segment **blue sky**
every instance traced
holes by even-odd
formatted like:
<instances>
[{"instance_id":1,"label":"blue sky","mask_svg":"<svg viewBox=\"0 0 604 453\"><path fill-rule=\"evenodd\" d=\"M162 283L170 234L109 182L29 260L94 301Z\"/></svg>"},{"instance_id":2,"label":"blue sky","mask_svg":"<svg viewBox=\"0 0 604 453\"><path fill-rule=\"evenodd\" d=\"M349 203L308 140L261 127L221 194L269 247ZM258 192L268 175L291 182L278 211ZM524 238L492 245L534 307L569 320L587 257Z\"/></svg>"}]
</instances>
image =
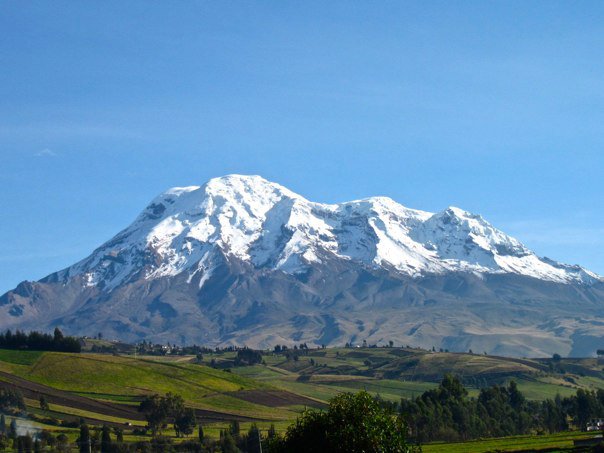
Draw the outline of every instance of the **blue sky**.
<instances>
[{"instance_id":1,"label":"blue sky","mask_svg":"<svg viewBox=\"0 0 604 453\"><path fill-rule=\"evenodd\" d=\"M316 201L335 202L375 195L387 195L410 207L438 211L452 204L480 214L542 255L604 272L604 213L602 207L604 156L604 4L600 2L511 1L493 2L275 2L30 2L6 1L0 2L0 205L0 293L27 279L36 279L78 261L133 220L150 199L171 186L201 184L211 177L232 173L260 174Z\"/></svg>"}]
</instances>

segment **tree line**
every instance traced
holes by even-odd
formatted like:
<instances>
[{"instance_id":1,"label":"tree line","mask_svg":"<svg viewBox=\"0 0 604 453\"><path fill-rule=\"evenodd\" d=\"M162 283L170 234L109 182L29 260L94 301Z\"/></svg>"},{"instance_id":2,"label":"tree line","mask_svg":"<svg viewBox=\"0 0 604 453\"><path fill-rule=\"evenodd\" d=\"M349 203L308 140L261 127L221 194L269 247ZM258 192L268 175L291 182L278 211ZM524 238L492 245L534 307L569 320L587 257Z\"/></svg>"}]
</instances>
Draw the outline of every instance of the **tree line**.
<instances>
[{"instance_id":1,"label":"tree line","mask_svg":"<svg viewBox=\"0 0 604 453\"><path fill-rule=\"evenodd\" d=\"M319 451L342 452L412 452L417 450L414 445L437 440L449 441L528 434L553 433L578 427L583 429L591 418L600 418L604 413L604 390L590 391L579 389L574 396L529 402L513 381L505 385L494 385L480 390L477 397L470 397L467 390L456 376L446 375L438 387L410 400L403 399L398 403L384 401L365 392L340 394L332 399L325 410L306 410L287 430L284 436L277 435L273 426L265 435L253 424L247 432L241 432L239 424L235 419L227 429L221 430L219 440L207 439L193 409L185 407L183 397L173 394L147 396L138 407L145 417L152 435L152 440L129 443L124 442L121 429L104 427L93 432L81 421L79 438L75 441L81 452L99 451L103 453L173 451L238 453L242 452L255 453L261 450L270 453ZM7 439L12 439L13 445L30 445L31 438L16 436L16 425L12 422L8 426L3 416L0 420L0 446ZM24 404L19 392L6 390L0 393L0 408L19 408ZM41 446L63 445L65 439L53 438L42 433L33 442ZM187 438L181 443L176 443L161 434L171 423L178 437ZM197 431L196 437L189 437Z\"/></svg>"},{"instance_id":2,"label":"tree line","mask_svg":"<svg viewBox=\"0 0 604 453\"><path fill-rule=\"evenodd\" d=\"M256 425L252 424L247 432L242 432L238 420L232 420L228 428L220 431L219 439L213 440L205 438L202 425L197 425L198 439L189 439L179 444L173 444L169 438L161 436L171 423L178 436L186 437L193 433L196 426L195 411L185 407L182 397L169 393L163 396L153 394L141 402L139 410L144 413L152 436L152 441L127 445L112 442L108 430L105 437L111 448L103 451L102 438L100 452L145 451L184 451L195 452L250 453L267 452L272 453L324 451L339 453L361 451L369 453L377 452L407 453L417 451L406 441L407 431L403 418L391 408L385 406L365 392L353 393L343 393L333 398L326 410L307 409L287 431L284 436L278 436L273 424L266 434L262 434ZM91 443L89 433L82 429L77 444L86 447Z\"/></svg>"},{"instance_id":3,"label":"tree line","mask_svg":"<svg viewBox=\"0 0 604 453\"><path fill-rule=\"evenodd\" d=\"M59 328L55 328L53 335L34 331L28 333L18 330L14 333L9 330L0 334L0 348L5 349L48 351L69 352L73 352L77 353L81 352L81 345L78 339L68 336L64 336Z\"/></svg>"},{"instance_id":4,"label":"tree line","mask_svg":"<svg viewBox=\"0 0 604 453\"><path fill-rule=\"evenodd\" d=\"M604 390L590 391L579 389L575 395L563 398L558 395L553 399L542 401L528 401L513 381L506 385L496 385L480 390L478 397L472 399L459 379L447 374L437 388L424 392L421 396L410 400L402 399L398 409L408 425L411 435L417 442L467 440L479 438L541 433L553 433L575 428L584 429L591 418L604 418Z\"/></svg>"}]
</instances>

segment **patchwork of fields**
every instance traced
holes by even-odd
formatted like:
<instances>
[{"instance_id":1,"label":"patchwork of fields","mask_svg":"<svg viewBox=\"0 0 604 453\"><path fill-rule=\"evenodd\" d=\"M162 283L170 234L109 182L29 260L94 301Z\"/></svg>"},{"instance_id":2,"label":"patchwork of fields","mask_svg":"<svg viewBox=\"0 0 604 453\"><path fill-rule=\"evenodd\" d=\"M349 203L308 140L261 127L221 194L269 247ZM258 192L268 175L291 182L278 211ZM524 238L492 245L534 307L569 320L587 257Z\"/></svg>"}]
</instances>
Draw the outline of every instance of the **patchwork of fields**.
<instances>
[{"instance_id":1,"label":"patchwork of fields","mask_svg":"<svg viewBox=\"0 0 604 453\"><path fill-rule=\"evenodd\" d=\"M450 372L460 376L476 395L481 386L516 380L520 389L528 398L537 400L574 394L578 388L592 389L604 388L602 365L595 359L532 360L395 348L303 349L278 354L264 352L261 363L250 366L235 366L236 352L205 353L202 358L191 356L145 356L0 350L0 386L16 387L23 393L29 412L38 420L51 419L75 422L82 418L92 425L106 424L126 429L126 439L140 439L131 430L145 426L144 416L136 410L144 395L172 393L182 395L188 406L193 408L207 435L213 437L232 420L238 420L244 430L254 421L263 431L273 424L280 433L307 407L324 407L328 400L340 392L367 391L389 401L415 397L436 386L444 374ZM458 444L431 444L423 446L425 452L458 451L510 451L532 448L570 447L573 438L584 433L569 433L557 435L485 440ZM78 430L55 424L45 425L35 422L35 427L62 431L74 439ZM39 399L43 395L49 404L47 411L39 408Z\"/></svg>"}]
</instances>

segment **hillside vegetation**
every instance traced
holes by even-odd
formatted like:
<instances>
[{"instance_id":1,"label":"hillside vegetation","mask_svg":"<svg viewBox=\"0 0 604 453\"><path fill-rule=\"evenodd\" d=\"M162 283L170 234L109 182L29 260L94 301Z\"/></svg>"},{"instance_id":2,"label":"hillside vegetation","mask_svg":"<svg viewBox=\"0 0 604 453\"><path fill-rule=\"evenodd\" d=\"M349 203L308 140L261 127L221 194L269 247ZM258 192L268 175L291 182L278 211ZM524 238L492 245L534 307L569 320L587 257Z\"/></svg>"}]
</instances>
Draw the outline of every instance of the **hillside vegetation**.
<instances>
[{"instance_id":1,"label":"hillside vegetation","mask_svg":"<svg viewBox=\"0 0 604 453\"><path fill-rule=\"evenodd\" d=\"M0 380L30 391L33 396L45 392L49 394L51 389L97 401L110 402L121 407L137 405L144 395L172 393L181 395L191 407L201 410L214 411L225 416L273 420L292 419L296 414L288 408L262 405L264 394L270 394L272 387L268 384L235 374L190 362L190 357L182 362L97 354L72 354L51 352L17 351L2 351L0 353ZM245 399L237 398L238 393L256 395L257 402L251 402L249 397ZM51 402L60 397L52 393Z\"/></svg>"},{"instance_id":2,"label":"hillside vegetation","mask_svg":"<svg viewBox=\"0 0 604 453\"><path fill-rule=\"evenodd\" d=\"M288 350L279 354L265 355L264 360L266 366L243 367L233 368L233 372L282 388L324 401L341 391L366 390L392 401L413 397L437 385L447 373L455 375L469 388L471 394L477 394L477 389L496 384L504 384L514 379L528 399L537 400L572 395L580 388L591 390L604 387L604 373L598 359L524 359L490 356L478 354L438 352L407 348L331 348L315 350ZM217 367L230 367L233 363L234 353L204 356L204 362L210 363L213 359Z\"/></svg>"},{"instance_id":3,"label":"hillside vegetation","mask_svg":"<svg viewBox=\"0 0 604 453\"><path fill-rule=\"evenodd\" d=\"M233 421L241 423L242 429L248 429L254 421L263 433L272 425L281 433L308 407L325 408L328 401L340 393L364 390L386 402L399 403L402 398L416 398L428 390L436 388L445 374L450 373L459 377L469 391L469 396L477 396L481 388L496 384L504 385L514 380L527 399L537 401L574 395L578 389L593 390L604 387L603 365L596 359L517 359L476 354L439 352L408 348L344 348L310 349L301 347L252 354L239 351L207 351L200 355L137 356L128 354L70 353L8 350L0 350L0 387L15 387L23 393L30 415L38 426L75 435L72 427L81 417L93 426L108 424L115 427L131 426L125 437L133 440L150 435L141 430L146 423L144 417L137 409L144 396L172 393L182 396L187 407L194 409L197 418L205 427L206 435L214 438ZM39 402L41 395L48 401L49 407L42 411ZM250 357L252 365L242 366ZM169 429L166 434L175 435Z\"/></svg>"}]
</instances>

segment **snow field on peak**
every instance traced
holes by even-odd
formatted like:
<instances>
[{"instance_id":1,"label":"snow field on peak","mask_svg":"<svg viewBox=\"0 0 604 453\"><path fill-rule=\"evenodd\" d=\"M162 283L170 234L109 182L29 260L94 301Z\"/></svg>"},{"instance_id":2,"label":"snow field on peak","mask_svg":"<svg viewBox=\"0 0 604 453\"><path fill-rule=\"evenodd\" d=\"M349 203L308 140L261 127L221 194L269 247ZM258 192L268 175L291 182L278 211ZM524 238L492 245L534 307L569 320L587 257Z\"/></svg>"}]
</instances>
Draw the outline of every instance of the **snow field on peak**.
<instances>
[{"instance_id":1,"label":"snow field on peak","mask_svg":"<svg viewBox=\"0 0 604 453\"><path fill-rule=\"evenodd\" d=\"M231 175L213 179L204 185L170 189L154 199L132 225L95 251L92 255L69 270L69 275L86 273L90 285L103 281L108 288L117 286L145 265L145 277L149 279L176 275L188 269L190 279L199 273L202 286L211 273L210 252L216 248L258 267L266 267L292 273L303 270L327 256L356 261L370 266L387 266L410 276L457 271L500 273L515 273L546 280L562 282L592 282L600 278L579 267L567 266L539 258L519 242L493 227L480 216L452 207L436 214L407 208L386 197L376 197L338 204L323 204L311 202L283 187L257 176Z\"/></svg>"}]
</instances>

